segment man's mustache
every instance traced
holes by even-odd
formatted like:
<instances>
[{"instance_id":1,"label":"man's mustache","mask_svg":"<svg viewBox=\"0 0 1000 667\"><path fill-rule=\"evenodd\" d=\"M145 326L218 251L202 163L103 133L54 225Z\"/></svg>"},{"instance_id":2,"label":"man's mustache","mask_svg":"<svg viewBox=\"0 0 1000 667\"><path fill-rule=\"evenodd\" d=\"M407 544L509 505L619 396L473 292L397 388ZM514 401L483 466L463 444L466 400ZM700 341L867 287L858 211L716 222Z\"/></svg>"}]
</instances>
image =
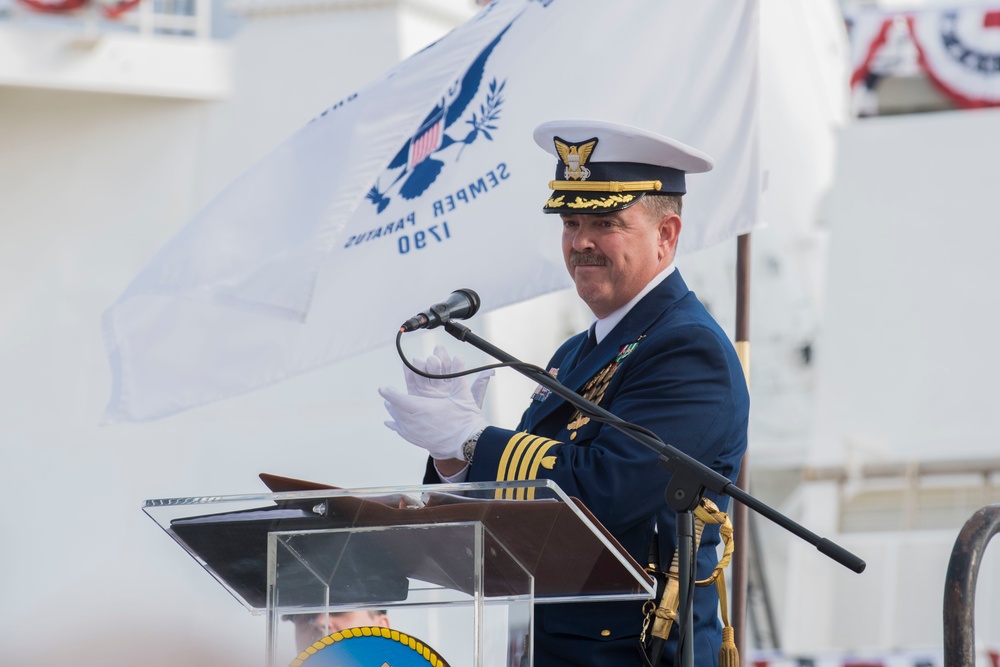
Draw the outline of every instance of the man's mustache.
<instances>
[{"instance_id":1,"label":"man's mustache","mask_svg":"<svg viewBox=\"0 0 1000 667\"><path fill-rule=\"evenodd\" d=\"M604 266L606 263L606 259L603 255L599 255L594 253L585 253L571 252L570 259L571 266Z\"/></svg>"}]
</instances>

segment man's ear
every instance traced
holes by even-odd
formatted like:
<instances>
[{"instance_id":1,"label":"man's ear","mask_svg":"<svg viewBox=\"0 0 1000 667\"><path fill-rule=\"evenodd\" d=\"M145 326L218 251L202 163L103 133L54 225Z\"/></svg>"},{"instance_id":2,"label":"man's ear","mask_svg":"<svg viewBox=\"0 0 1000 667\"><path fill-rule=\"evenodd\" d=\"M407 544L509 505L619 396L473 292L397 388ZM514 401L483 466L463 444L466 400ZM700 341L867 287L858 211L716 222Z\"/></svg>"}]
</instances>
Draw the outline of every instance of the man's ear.
<instances>
[{"instance_id":1,"label":"man's ear","mask_svg":"<svg viewBox=\"0 0 1000 667\"><path fill-rule=\"evenodd\" d=\"M662 217L658 224L658 230L659 232L658 241L661 251L665 255L673 255L676 249L679 236L682 226L682 222L680 216L676 214L671 214Z\"/></svg>"}]
</instances>

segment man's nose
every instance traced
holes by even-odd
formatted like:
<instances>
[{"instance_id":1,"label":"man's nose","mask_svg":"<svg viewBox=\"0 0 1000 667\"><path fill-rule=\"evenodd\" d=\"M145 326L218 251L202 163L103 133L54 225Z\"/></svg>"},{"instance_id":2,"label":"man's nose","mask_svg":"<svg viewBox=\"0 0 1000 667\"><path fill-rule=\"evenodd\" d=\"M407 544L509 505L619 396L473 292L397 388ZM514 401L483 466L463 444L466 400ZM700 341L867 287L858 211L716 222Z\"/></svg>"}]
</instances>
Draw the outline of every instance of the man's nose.
<instances>
[{"instance_id":1,"label":"man's nose","mask_svg":"<svg viewBox=\"0 0 1000 667\"><path fill-rule=\"evenodd\" d=\"M594 248L593 238L591 232L583 227L579 227L573 232L572 243L573 249L580 252L591 250Z\"/></svg>"}]
</instances>

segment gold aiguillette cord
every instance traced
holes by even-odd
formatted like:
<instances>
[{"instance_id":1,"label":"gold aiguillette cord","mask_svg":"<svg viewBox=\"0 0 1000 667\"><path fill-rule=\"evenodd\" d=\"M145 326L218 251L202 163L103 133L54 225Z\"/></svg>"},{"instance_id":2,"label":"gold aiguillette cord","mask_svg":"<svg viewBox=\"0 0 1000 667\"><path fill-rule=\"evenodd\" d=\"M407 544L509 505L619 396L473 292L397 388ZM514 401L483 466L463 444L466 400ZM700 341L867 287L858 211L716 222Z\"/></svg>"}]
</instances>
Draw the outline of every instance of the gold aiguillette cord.
<instances>
[{"instance_id":1,"label":"gold aiguillette cord","mask_svg":"<svg viewBox=\"0 0 1000 667\"><path fill-rule=\"evenodd\" d=\"M733 539L733 528L728 516L723 512L710 500L703 498L694 512L694 550L696 554L700 544L702 534L706 524L719 524L721 537L724 545L723 555L710 577L694 583L698 586L706 586L716 582L719 594L721 614L723 622L723 639L719 657L719 667L738 667L739 661L732 628L729 624L724 569L730 562L734 548ZM679 603L679 556L676 549L666 576L666 582L658 607L648 610L641 639L645 644L646 632L652 614L652 627L650 631L654 646L658 644L660 654L678 614ZM654 654L654 663L661 657Z\"/></svg>"}]
</instances>

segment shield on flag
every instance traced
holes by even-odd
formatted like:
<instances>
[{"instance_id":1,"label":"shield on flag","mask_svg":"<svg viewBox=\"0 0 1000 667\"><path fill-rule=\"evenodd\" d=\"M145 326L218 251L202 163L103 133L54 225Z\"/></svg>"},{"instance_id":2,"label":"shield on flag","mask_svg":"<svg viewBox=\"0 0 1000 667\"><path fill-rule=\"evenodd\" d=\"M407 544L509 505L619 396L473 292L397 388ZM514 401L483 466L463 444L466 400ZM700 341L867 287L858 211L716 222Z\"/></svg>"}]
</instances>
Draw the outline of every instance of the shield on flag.
<instances>
[{"instance_id":1,"label":"shield on flag","mask_svg":"<svg viewBox=\"0 0 1000 667\"><path fill-rule=\"evenodd\" d=\"M417 135L410 140L408 166L412 171L434 152L441 148L446 107L443 104L434 110L418 131Z\"/></svg>"},{"instance_id":2,"label":"shield on flag","mask_svg":"<svg viewBox=\"0 0 1000 667\"><path fill-rule=\"evenodd\" d=\"M136 277L104 315L103 327L114 382L105 422L153 419L255 389L392 341L402 321L435 299L463 286L477 290L487 311L570 285L559 249L558 222L541 212L554 164L531 140L532 129L546 119L589 118L628 123L679 139L712 155L719 166L691 188L680 252L692 251L749 231L756 222L760 185L757 131L757 2L653 0L620 4L597 0L495 0L471 20L317 116L224 190L174 237Z\"/></svg>"}]
</instances>

